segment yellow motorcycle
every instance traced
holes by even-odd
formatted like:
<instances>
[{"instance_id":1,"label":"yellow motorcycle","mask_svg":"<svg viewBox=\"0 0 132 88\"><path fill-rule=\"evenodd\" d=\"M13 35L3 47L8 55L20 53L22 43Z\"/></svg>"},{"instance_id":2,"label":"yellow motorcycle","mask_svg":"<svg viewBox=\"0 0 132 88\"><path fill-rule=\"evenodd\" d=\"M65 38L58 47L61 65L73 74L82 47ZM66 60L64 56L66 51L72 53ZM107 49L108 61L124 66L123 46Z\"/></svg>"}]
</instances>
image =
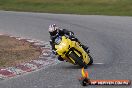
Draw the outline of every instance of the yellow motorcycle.
<instances>
[{"instance_id":1,"label":"yellow motorcycle","mask_svg":"<svg viewBox=\"0 0 132 88\"><path fill-rule=\"evenodd\" d=\"M64 60L75 65L77 64L78 65L82 67L87 68L87 66L92 64L93 63L93 59L90 55L90 54L85 52L83 48L82 48L78 42L74 41L73 41L69 38L65 36L58 36L55 40L55 47L57 54L61 56Z\"/></svg>"}]
</instances>

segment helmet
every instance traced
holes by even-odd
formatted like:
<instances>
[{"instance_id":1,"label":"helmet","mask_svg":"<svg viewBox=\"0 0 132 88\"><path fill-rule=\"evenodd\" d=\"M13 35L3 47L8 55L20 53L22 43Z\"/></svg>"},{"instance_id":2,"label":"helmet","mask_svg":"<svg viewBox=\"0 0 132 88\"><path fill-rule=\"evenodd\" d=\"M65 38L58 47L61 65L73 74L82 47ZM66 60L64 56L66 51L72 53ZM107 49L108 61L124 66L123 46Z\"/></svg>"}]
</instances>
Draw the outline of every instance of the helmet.
<instances>
[{"instance_id":1,"label":"helmet","mask_svg":"<svg viewBox=\"0 0 132 88\"><path fill-rule=\"evenodd\" d=\"M58 32L58 28L59 29L56 25L57 24L52 24L54 25L50 25L49 28L49 32L51 36L55 36Z\"/></svg>"}]
</instances>

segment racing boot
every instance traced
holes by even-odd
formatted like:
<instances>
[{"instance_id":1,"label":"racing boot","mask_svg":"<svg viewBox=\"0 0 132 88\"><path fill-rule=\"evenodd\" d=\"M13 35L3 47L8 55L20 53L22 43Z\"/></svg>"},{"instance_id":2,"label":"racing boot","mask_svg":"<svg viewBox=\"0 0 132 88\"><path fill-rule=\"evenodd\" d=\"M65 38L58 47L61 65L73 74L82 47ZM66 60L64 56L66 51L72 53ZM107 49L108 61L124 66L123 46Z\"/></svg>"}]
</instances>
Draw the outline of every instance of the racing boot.
<instances>
[{"instance_id":1,"label":"racing boot","mask_svg":"<svg viewBox=\"0 0 132 88\"><path fill-rule=\"evenodd\" d=\"M77 38L77 42L81 45L79 46L83 46L82 47L85 51L86 53L90 53L90 51L87 46L83 45Z\"/></svg>"},{"instance_id":2,"label":"racing boot","mask_svg":"<svg viewBox=\"0 0 132 88\"><path fill-rule=\"evenodd\" d=\"M87 52L85 53L90 53L90 51L87 46L81 44L82 48Z\"/></svg>"},{"instance_id":3,"label":"racing boot","mask_svg":"<svg viewBox=\"0 0 132 88\"><path fill-rule=\"evenodd\" d=\"M76 37L72 37L71 40L73 40L79 43L81 45L79 46L83 46L81 47L87 52L85 53L90 53L90 51L87 46L83 45Z\"/></svg>"}]
</instances>

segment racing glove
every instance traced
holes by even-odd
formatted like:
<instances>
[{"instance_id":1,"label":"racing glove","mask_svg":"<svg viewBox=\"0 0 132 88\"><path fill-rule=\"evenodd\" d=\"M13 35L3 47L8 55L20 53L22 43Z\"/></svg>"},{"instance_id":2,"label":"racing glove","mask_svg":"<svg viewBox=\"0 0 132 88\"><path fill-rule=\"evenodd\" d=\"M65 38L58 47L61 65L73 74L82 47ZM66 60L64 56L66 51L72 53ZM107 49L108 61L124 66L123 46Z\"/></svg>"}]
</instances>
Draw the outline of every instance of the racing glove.
<instances>
[{"instance_id":1,"label":"racing glove","mask_svg":"<svg viewBox=\"0 0 132 88\"><path fill-rule=\"evenodd\" d=\"M54 50L52 50L52 53L55 55L57 55L57 52Z\"/></svg>"}]
</instances>

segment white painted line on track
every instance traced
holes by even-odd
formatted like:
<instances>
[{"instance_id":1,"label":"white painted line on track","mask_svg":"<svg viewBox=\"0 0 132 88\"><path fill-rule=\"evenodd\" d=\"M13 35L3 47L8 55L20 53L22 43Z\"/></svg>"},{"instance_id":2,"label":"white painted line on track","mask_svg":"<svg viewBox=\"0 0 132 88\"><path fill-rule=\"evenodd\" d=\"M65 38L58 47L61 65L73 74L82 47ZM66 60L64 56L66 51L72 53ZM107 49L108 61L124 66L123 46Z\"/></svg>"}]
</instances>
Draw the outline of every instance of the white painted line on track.
<instances>
[{"instance_id":1,"label":"white painted line on track","mask_svg":"<svg viewBox=\"0 0 132 88\"><path fill-rule=\"evenodd\" d=\"M100 64L100 65L105 63L92 63L95 64Z\"/></svg>"}]
</instances>

